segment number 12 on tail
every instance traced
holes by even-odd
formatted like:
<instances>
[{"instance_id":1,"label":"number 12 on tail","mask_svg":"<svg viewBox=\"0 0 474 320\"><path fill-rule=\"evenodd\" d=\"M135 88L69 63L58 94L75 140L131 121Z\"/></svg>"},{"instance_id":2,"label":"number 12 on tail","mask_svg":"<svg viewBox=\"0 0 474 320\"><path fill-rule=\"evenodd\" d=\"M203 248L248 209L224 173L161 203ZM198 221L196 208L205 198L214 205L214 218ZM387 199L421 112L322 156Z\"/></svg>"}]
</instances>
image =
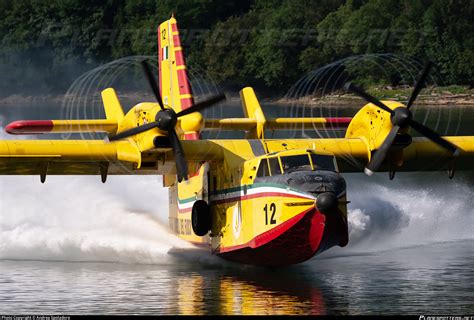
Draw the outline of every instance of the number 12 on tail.
<instances>
[{"instance_id":1,"label":"number 12 on tail","mask_svg":"<svg viewBox=\"0 0 474 320\"><path fill-rule=\"evenodd\" d=\"M271 224L276 224L277 221L275 219L276 207L275 203L271 203L270 205L266 204L265 205L264 209L265 215L265 223L266 225Z\"/></svg>"}]
</instances>

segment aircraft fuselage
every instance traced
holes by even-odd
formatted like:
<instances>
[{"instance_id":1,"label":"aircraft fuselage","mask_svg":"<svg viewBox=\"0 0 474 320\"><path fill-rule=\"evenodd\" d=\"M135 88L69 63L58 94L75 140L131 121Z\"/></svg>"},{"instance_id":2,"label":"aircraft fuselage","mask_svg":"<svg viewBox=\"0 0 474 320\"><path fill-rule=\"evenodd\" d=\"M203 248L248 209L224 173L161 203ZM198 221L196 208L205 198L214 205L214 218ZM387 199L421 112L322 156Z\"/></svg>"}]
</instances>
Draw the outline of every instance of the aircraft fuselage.
<instances>
[{"instance_id":1,"label":"aircraft fuselage","mask_svg":"<svg viewBox=\"0 0 474 320\"><path fill-rule=\"evenodd\" d=\"M195 196L183 198L184 191L171 187L170 197L171 203L171 229L186 240L211 247L212 252L224 258L243 263L270 266L280 266L302 262L335 245L343 246L347 244L347 232L346 185L344 180L337 170L337 166L332 156L302 150L298 152L286 152L269 154L244 162L240 169L227 172L221 171L216 167L206 165L201 167L197 174L191 178L184 189L190 194L195 190ZM211 218L210 232L204 237L198 237L193 233L192 222L192 212L197 200L209 202ZM241 184L250 173L252 180ZM175 211L172 198L177 199ZM235 184L227 183L232 181L239 182Z\"/></svg>"}]
</instances>

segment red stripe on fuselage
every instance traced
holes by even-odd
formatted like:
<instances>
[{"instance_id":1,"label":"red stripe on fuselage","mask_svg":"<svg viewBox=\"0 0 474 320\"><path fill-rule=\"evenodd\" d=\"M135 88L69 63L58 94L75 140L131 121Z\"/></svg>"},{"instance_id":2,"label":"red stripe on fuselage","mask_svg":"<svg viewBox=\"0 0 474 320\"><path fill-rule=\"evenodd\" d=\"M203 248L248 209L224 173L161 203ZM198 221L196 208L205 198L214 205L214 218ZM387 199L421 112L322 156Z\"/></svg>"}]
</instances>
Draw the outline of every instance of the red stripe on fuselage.
<instances>
[{"instance_id":1,"label":"red stripe on fuselage","mask_svg":"<svg viewBox=\"0 0 474 320\"><path fill-rule=\"evenodd\" d=\"M305 261L317 254L337 244L332 240L337 240L339 234L328 234L326 230L327 226L327 218L314 207L303 214L301 219L294 223L286 230L275 230L276 236L264 233L258 237L270 237L263 242L259 239L259 246L253 248L249 246L241 248L235 247L229 247L225 248L235 250L224 252L215 252L220 256L226 259L242 263L266 266L280 266L289 265Z\"/></svg>"},{"instance_id":2,"label":"red stripe on fuselage","mask_svg":"<svg viewBox=\"0 0 474 320\"><path fill-rule=\"evenodd\" d=\"M184 209L179 209L178 207L178 211L181 215L181 213L186 213L191 211L192 209L192 207L191 207Z\"/></svg>"},{"instance_id":3,"label":"red stripe on fuselage","mask_svg":"<svg viewBox=\"0 0 474 320\"><path fill-rule=\"evenodd\" d=\"M249 195L239 196L218 200L212 201L212 204L219 204L236 201L240 201L257 198L264 197L284 197L291 198L308 199L313 200L312 198L303 196L279 192L262 192L260 193L253 194Z\"/></svg>"},{"instance_id":4,"label":"red stripe on fuselage","mask_svg":"<svg viewBox=\"0 0 474 320\"><path fill-rule=\"evenodd\" d=\"M246 243L239 245L226 247L222 247L218 249L218 253L223 253L241 249L248 247L252 248L256 248L261 246L275 239L284 233L304 217L306 213L314 209L314 206L298 214L277 226L255 237L251 240Z\"/></svg>"},{"instance_id":5,"label":"red stripe on fuselage","mask_svg":"<svg viewBox=\"0 0 474 320\"><path fill-rule=\"evenodd\" d=\"M262 193L258 193L250 195L239 196L218 200L211 200L211 204L214 205L226 203L231 202L249 200L247 199L252 199L264 197L280 197L293 198L304 199L313 200L312 198L303 196L290 194L286 193L276 192L260 192ZM189 211L192 209L190 208L185 209L181 209L177 208L180 213L184 213Z\"/></svg>"}]
</instances>

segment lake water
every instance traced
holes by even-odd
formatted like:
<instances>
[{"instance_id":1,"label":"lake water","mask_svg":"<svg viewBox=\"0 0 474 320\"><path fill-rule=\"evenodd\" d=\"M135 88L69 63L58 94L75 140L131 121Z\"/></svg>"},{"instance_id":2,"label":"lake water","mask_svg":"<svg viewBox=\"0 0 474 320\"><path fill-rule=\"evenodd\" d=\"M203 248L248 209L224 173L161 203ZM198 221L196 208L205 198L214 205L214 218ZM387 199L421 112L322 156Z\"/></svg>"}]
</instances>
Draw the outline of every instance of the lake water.
<instances>
[{"instance_id":1,"label":"lake water","mask_svg":"<svg viewBox=\"0 0 474 320\"><path fill-rule=\"evenodd\" d=\"M474 314L474 205L473 194L474 176L472 172L456 173L455 179L449 180L445 172L397 174L395 181L389 181L385 173L367 177L362 174L347 174L349 206L350 242L346 248L335 247L303 264L281 269L260 268L233 264L194 248L167 232L167 190L161 187L161 178L152 176L110 177L104 186L98 177L49 177L43 186L37 176L0 177L0 314L228 314ZM416 116L444 134L474 134L474 109L442 106L431 109L420 107ZM58 106L1 106L0 111L3 124L19 119L40 119L57 118L61 114ZM301 109L270 106L263 106L269 114L281 116L302 113ZM317 111L334 116L354 114L355 108ZM225 114L240 115L237 108L226 107ZM223 110L216 108L208 112L218 116ZM294 135L313 135L313 132L298 132Z\"/></svg>"},{"instance_id":2,"label":"lake water","mask_svg":"<svg viewBox=\"0 0 474 320\"><path fill-rule=\"evenodd\" d=\"M474 310L472 300L474 277L474 242L466 240L433 244L383 252L314 259L307 263L289 268L276 270L231 266L219 261L197 262L189 258L174 261L170 258L163 264L158 263L150 265L115 263L82 262L0 261L1 304L0 309L1 314L15 313L118 314L179 314L192 315L215 314L313 314L472 314Z\"/></svg>"}]
</instances>

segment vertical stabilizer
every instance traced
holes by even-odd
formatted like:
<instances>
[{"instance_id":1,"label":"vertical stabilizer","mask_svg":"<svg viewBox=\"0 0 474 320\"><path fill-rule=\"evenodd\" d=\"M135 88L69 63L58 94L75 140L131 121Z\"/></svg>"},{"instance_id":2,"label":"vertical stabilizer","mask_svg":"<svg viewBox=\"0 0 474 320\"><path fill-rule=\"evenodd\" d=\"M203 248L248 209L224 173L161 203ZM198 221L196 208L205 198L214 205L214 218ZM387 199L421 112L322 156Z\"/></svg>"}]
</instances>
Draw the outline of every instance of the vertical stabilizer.
<instances>
[{"instance_id":1,"label":"vertical stabilizer","mask_svg":"<svg viewBox=\"0 0 474 320\"><path fill-rule=\"evenodd\" d=\"M240 96L242 104L244 115L248 118L256 120L256 127L248 132L247 131L246 138L249 139L263 139L266 120L258 100L252 87L246 87L240 91Z\"/></svg>"},{"instance_id":2,"label":"vertical stabilizer","mask_svg":"<svg viewBox=\"0 0 474 320\"><path fill-rule=\"evenodd\" d=\"M194 103L190 82L188 77L185 59L181 43L176 19L172 16L170 19L160 24L157 31L158 45L158 58L159 80L160 93L165 105L172 108L177 113L182 110L186 109L193 105ZM183 130L184 134L180 139L187 140L197 140L201 137L198 131L189 131ZM176 176L172 175L164 177L163 182L164 186L169 186L175 183ZM189 117L193 117L191 114Z\"/></svg>"},{"instance_id":3,"label":"vertical stabilizer","mask_svg":"<svg viewBox=\"0 0 474 320\"><path fill-rule=\"evenodd\" d=\"M121 105L117 95L113 88L107 88L101 92L103 102L106 115L106 119L112 121L118 125L120 124L124 117L124 113Z\"/></svg>"},{"instance_id":4,"label":"vertical stabilizer","mask_svg":"<svg viewBox=\"0 0 474 320\"><path fill-rule=\"evenodd\" d=\"M167 105L172 108L177 112L185 109L193 105L193 98L190 84L187 73L184 55L181 45L177 23L175 18L171 17L170 19L162 23L158 29L158 65L160 77L159 81L161 94L165 105Z\"/></svg>"}]
</instances>

